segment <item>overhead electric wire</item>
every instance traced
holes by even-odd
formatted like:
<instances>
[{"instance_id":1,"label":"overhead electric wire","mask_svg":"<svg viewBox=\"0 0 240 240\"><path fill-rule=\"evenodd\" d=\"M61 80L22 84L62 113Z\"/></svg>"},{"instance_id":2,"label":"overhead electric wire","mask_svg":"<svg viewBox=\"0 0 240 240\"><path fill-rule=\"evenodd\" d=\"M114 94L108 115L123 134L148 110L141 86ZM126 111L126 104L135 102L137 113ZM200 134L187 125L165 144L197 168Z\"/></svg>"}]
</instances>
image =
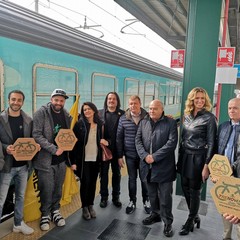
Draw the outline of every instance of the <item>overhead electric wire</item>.
<instances>
[{"instance_id":1,"label":"overhead electric wire","mask_svg":"<svg viewBox=\"0 0 240 240\"><path fill-rule=\"evenodd\" d=\"M47 0L48 3L49 1L49 6L48 6L44 3L39 1L39 4L43 7L47 8L52 11L67 19L73 23L78 25L79 26L80 26L79 22L77 22L67 16L56 10L51 7L50 4L71 12L85 17L88 14L84 14L69 8L59 4L51 0ZM155 42L149 38L144 34L140 33L135 29L133 27L129 26L129 28L130 28L139 35L143 37L148 41L157 47L161 49L167 53L171 52L170 51L165 49ZM126 44L130 47L136 49L136 46L134 46L120 37L115 34L113 34L111 30L109 30L103 26L101 26L101 28L116 39ZM90 0L88 0L90 3L94 5L98 8L117 20L118 21L125 25L126 25L126 22L122 21L121 19L104 9L103 8L92 1ZM100 24L88 17L86 18L96 24ZM34 1L30 4L32 5L35 1ZM141 50L140 48L138 51Z\"/></svg>"}]
</instances>

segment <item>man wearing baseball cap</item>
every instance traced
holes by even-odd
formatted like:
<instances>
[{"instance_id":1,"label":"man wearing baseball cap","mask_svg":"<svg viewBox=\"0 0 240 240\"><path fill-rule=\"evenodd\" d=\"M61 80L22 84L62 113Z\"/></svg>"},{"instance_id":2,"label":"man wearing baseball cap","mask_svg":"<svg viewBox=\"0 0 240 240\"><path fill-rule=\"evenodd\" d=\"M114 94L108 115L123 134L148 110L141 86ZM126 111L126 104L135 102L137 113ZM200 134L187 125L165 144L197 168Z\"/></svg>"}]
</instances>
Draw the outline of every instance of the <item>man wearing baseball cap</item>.
<instances>
[{"instance_id":1,"label":"man wearing baseball cap","mask_svg":"<svg viewBox=\"0 0 240 240\"><path fill-rule=\"evenodd\" d=\"M51 100L48 104L41 107L34 113L33 120L33 132L32 134L36 142L40 144L41 149L33 163L38 179L38 187L40 191L40 196L41 208L40 206L41 215L40 226L41 230L45 231L49 230L51 219L55 224L56 226L61 227L65 225L65 220L61 215L59 210L60 208L60 202L62 194L62 186L64 181L66 170L66 166L65 162L68 158L67 153L57 146L55 139L60 129L70 129L71 117L68 112L64 108L65 102L68 97L66 93L63 89L55 89L51 95Z\"/></svg>"}]
</instances>

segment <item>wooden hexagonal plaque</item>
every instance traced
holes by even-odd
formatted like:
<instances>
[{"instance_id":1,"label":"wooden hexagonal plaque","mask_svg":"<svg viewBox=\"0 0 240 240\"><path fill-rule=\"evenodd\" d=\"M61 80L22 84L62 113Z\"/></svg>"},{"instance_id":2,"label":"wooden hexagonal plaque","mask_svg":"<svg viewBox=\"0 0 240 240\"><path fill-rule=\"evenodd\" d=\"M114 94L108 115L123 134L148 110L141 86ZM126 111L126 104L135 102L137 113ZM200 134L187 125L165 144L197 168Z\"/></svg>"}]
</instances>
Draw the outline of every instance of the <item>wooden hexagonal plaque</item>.
<instances>
[{"instance_id":1,"label":"wooden hexagonal plaque","mask_svg":"<svg viewBox=\"0 0 240 240\"><path fill-rule=\"evenodd\" d=\"M227 157L222 155L216 154L215 154L208 165L210 172L212 177L216 179L219 179L219 177L224 176L231 176L233 172L228 159Z\"/></svg>"},{"instance_id":2,"label":"wooden hexagonal plaque","mask_svg":"<svg viewBox=\"0 0 240 240\"><path fill-rule=\"evenodd\" d=\"M26 161L32 160L35 155L38 151L38 146L34 139L35 138L18 138L13 145L15 150L15 151L13 154L14 158L18 161L23 161L28 160Z\"/></svg>"},{"instance_id":3,"label":"wooden hexagonal plaque","mask_svg":"<svg viewBox=\"0 0 240 240\"><path fill-rule=\"evenodd\" d=\"M210 191L211 194L216 206L218 211L222 214L225 213L232 214L240 218L240 179L234 177L222 176Z\"/></svg>"},{"instance_id":4,"label":"wooden hexagonal plaque","mask_svg":"<svg viewBox=\"0 0 240 240\"><path fill-rule=\"evenodd\" d=\"M76 143L77 141L77 139L73 131L74 130L68 129L60 129L55 139L56 142L58 147L65 151L71 151Z\"/></svg>"}]
</instances>

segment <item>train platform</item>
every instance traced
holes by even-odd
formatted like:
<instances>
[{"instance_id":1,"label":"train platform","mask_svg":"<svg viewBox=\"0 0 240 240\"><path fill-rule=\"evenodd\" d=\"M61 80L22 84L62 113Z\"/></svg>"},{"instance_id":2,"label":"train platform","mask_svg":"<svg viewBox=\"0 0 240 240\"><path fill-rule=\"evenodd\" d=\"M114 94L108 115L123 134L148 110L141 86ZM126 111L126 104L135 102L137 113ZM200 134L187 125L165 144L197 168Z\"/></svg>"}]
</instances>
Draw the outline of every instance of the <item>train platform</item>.
<instances>
[{"instance_id":1,"label":"train platform","mask_svg":"<svg viewBox=\"0 0 240 240\"><path fill-rule=\"evenodd\" d=\"M66 226L62 227L55 227L51 224L51 230L45 233L39 229L39 220L29 223L35 230L34 234L30 236L25 236L21 234L11 233L12 223L12 219L7 221L11 223L5 223L0 224L0 233L4 230L8 230L9 234L2 238L3 240L20 239L63 240L149 240L169 239L163 235L163 223L161 222L148 226L142 225L142 220L148 216L144 211L141 198L140 185L138 182L138 197L137 206L135 212L129 215L124 212L129 202L127 186L127 176L123 176L121 183L121 200L123 204L122 208L116 208L111 201L108 202L108 206L104 209L99 206L100 200L100 196L98 195L95 200L95 208L98 218L87 221L82 218L82 211L80 208L80 202L78 194L74 198L72 203L64 206L61 210L66 220ZM213 184L209 181L208 181L206 201L201 201L200 211L201 223L200 229L194 228L194 231L189 233L187 236L179 236L178 232L181 228L187 218L187 209L184 197L175 195L175 188L176 182L174 183L173 206L173 210L174 220L173 224L174 236L170 239L189 240L221 240L222 238L223 227L221 217L217 210L211 197L209 191ZM234 229L232 239L237 239L235 231Z\"/></svg>"}]
</instances>

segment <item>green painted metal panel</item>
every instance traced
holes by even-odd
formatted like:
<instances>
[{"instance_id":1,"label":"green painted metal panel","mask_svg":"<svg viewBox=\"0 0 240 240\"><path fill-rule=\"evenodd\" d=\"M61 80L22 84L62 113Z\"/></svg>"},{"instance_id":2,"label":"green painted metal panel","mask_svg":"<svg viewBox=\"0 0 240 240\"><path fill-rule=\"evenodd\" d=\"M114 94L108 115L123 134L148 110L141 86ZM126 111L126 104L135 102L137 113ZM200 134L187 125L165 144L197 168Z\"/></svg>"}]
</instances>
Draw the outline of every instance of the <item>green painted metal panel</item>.
<instances>
[{"instance_id":1,"label":"green painted metal panel","mask_svg":"<svg viewBox=\"0 0 240 240\"><path fill-rule=\"evenodd\" d=\"M221 14L222 0L189 0L189 10L188 23L186 47L184 75L182 101L182 116L185 106L185 101L190 90L196 87L203 87L208 93L211 99L213 99L214 87L215 82L216 64L219 35L220 16ZM203 187L201 199L206 199L206 187ZM181 193L180 185L178 179L177 181L176 194Z\"/></svg>"}]
</instances>

